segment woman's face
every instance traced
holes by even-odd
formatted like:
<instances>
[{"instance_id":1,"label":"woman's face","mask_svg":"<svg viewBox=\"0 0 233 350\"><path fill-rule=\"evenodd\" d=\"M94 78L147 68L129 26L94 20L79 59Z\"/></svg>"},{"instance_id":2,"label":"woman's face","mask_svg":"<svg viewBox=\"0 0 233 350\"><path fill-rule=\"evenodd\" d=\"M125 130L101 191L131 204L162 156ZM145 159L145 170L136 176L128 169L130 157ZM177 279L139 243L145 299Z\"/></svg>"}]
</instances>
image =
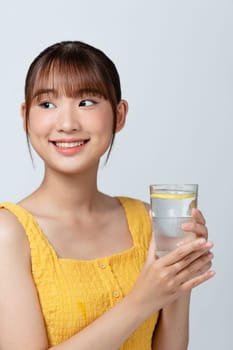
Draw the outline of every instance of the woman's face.
<instances>
[{"instance_id":1,"label":"woman's face","mask_svg":"<svg viewBox=\"0 0 233 350\"><path fill-rule=\"evenodd\" d=\"M47 169L49 168L66 173L74 173L91 168L97 168L101 157L107 150L111 142L113 134L113 113L111 103L102 97L95 94L87 94L75 97L68 97L63 95L59 95L57 90L52 89L40 89L37 93L30 107L28 123L28 132L31 144L35 150L44 161ZM121 101L117 108L117 132L123 127L127 110L127 105L125 101ZM25 117L26 107L22 104L22 113L24 119Z\"/></svg>"}]
</instances>

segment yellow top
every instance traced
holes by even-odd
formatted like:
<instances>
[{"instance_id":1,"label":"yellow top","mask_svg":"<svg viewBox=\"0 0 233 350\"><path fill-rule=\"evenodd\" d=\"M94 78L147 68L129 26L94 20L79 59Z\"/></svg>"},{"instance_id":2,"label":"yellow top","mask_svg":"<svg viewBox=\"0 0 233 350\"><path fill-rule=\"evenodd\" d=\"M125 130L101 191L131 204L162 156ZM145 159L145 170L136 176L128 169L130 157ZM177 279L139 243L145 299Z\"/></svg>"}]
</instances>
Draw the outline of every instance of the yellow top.
<instances>
[{"instance_id":1,"label":"yellow top","mask_svg":"<svg viewBox=\"0 0 233 350\"><path fill-rule=\"evenodd\" d=\"M133 247L121 253L106 257L90 260L63 259L58 257L55 251L47 239L33 216L20 206L12 203L0 203L0 208L6 208L16 216L24 228L30 245L33 277L37 289L49 341L49 346L54 346L61 343L75 334L99 317L125 296L132 289L146 258L151 235L151 225L149 217L143 203L137 200L119 196L119 200L125 211L130 231L133 239ZM119 349L124 350L151 350L151 338L158 319L158 312L141 325Z\"/></svg>"}]
</instances>

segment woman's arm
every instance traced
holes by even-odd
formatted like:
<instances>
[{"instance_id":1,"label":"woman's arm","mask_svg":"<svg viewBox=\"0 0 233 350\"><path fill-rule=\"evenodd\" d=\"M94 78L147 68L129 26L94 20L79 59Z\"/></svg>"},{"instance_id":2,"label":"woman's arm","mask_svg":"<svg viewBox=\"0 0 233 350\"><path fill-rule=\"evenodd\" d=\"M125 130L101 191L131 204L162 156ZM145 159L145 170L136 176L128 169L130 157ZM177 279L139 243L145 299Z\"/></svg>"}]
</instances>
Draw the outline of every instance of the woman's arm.
<instances>
[{"instance_id":1,"label":"woman's arm","mask_svg":"<svg viewBox=\"0 0 233 350\"><path fill-rule=\"evenodd\" d=\"M41 350L47 349L48 345L46 333L35 286L32 278L31 271L30 251L27 239L23 229L16 218L5 209L1 209L0 212L0 302L0 350L16 350L20 349Z\"/></svg>"},{"instance_id":2,"label":"woman's arm","mask_svg":"<svg viewBox=\"0 0 233 350\"><path fill-rule=\"evenodd\" d=\"M188 346L189 334L189 313L190 295L190 291L181 296L175 301L170 304L165 306L161 311L159 321L155 330L153 341L153 350L186 350Z\"/></svg>"},{"instance_id":3,"label":"woman's arm","mask_svg":"<svg viewBox=\"0 0 233 350\"><path fill-rule=\"evenodd\" d=\"M66 341L50 349L57 350L117 350L127 338L133 333L136 328L155 312L179 298L185 290L190 290L195 285L201 283L212 277L206 273L196 278L194 276L200 267L197 262L199 257L206 253L210 247L207 243L196 240L180 247L166 257L155 260L154 255L155 248L153 238L146 263L132 291L116 305L87 327ZM36 290L31 273L30 251L25 234L21 226L13 216L5 210L1 210L0 215L0 278L1 282L0 287L0 350L48 350L48 342L44 323ZM190 281L192 275L194 278Z\"/></svg>"}]
</instances>

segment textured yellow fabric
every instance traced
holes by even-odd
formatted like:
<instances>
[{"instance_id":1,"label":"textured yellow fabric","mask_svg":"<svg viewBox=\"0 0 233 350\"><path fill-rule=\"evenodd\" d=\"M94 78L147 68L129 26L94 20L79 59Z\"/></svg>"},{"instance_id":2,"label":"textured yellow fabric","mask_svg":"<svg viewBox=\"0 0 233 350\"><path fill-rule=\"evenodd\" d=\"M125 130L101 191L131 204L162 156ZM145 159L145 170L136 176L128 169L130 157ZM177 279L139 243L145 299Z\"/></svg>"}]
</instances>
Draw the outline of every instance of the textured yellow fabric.
<instances>
[{"instance_id":1,"label":"textured yellow fabric","mask_svg":"<svg viewBox=\"0 0 233 350\"><path fill-rule=\"evenodd\" d=\"M141 201L119 196L119 200L125 211L129 227L133 240L132 248L112 256L90 260L63 259L58 257L56 253L33 216L27 211L18 205L11 203L1 203L0 207L7 209L15 215L24 228L30 244L33 276L37 290L46 327L50 346L57 345L78 332L96 319L113 306L131 290L143 266L147 253L151 235L151 226L147 211ZM119 349L124 350L151 350L151 339L158 317L158 312L141 325Z\"/></svg>"}]
</instances>

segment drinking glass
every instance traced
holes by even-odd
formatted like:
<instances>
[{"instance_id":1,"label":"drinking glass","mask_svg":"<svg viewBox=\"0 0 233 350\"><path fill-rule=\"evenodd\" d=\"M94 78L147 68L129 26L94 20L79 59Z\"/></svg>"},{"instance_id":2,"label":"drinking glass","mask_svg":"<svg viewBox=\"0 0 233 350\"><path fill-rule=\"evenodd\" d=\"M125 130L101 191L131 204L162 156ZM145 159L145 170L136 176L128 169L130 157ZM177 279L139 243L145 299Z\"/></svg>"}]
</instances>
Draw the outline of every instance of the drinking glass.
<instances>
[{"instance_id":1,"label":"drinking glass","mask_svg":"<svg viewBox=\"0 0 233 350\"><path fill-rule=\"evenodd\" d=\"M181 228L181 224L193 221L192 214L191 216L192 209L197 207L198 188L197 184L155 184L150 186L150 199L152 219L153 228L156 242L156 253L158 256L162 256L173 250L181 240L189 240L194 238L195 234L191 232L184 232Z\"/></svg>"}]
</instances>

